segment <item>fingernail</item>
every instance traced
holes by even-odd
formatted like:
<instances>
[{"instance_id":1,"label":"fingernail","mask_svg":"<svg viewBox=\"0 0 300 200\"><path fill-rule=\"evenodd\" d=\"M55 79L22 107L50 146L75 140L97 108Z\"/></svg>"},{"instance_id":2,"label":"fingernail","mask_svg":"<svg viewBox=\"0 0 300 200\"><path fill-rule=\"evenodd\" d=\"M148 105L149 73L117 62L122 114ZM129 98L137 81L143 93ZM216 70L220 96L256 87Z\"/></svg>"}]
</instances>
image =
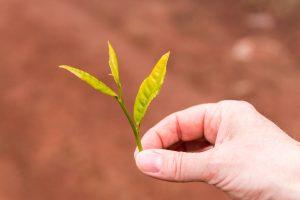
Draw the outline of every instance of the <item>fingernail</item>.
<instances>
[{"instance_id":1,"label":"fingernail","mask_svg":"<svg viewBox=\"0 0 300 200\"><path fill-rule=\"evenodd\" d=\"M140 169L144 172L148 172L155 173L160 171L162 164L162 156L158 153L152 151L146 150L141 152L140 152L137 157L137 162Z\"/></svg>"}]
</instances>

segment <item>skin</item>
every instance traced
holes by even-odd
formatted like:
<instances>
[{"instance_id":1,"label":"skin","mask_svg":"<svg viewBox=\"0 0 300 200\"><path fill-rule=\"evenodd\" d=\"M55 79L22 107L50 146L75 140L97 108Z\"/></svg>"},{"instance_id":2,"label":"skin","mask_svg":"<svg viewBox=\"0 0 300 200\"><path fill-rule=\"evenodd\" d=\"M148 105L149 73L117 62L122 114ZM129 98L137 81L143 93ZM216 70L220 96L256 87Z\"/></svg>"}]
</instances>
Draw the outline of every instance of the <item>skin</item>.
<instances>
[{"instance_id":1,"label":"skin","mask_svg":"<svg viewBox=\"0 0 300 200\"><path fill-rule=\"evenodd\" d=\"M241 101L222 101L217 103L199 105L171 114L145 133L142 139L142 143L145 150L140 153L135 152L135 158L137 166L143 173L155 178L168 181L183 182L197 181L214 185L225 192L234 199L286 199L300 199L300 143L289 136L272 122L257 112L251 104Z\"/></svg>"}]
</instances>

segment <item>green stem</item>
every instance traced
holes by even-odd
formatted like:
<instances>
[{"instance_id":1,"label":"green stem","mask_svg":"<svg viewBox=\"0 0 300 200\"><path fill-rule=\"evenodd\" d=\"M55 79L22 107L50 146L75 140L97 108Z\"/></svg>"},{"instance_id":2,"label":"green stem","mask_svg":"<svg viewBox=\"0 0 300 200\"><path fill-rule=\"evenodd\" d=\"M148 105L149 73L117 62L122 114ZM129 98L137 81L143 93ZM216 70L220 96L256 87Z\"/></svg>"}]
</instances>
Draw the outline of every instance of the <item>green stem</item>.
<instances>
[{"instance_id":1,"label":"green stem","mask_svg":"<svg viewBox=\"0 0 300 200\"><path fill-rule=\"evenodd\" d=\"M122 97L120 98L116 97L116 99L118 102L127 118L134 133L136 143L138 147L139 152L141 152L143 150L141 142L140 134L139 131L140 133L139 127L137 127L135 126L133 121L130 116L128 111L122 98Z\"/></svg>"}]
</instances>

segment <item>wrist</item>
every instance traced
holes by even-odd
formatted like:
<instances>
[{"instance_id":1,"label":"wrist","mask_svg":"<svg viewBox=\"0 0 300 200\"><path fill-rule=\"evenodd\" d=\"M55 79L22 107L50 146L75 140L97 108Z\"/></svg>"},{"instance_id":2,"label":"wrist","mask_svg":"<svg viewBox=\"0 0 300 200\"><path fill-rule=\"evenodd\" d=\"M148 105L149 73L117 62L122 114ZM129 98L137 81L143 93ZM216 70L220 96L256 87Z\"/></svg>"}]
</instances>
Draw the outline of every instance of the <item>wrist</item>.
<instances>
[{"instance_id":1,"label":"wrist","mask_svg":"<svg viewBox=\"0 0 300 200\"><path fill-rule=\"evenodd\" d=\"M293 200L300 199L300 181L297 182L299 183L287 184L283 185L282 183L280 187L278 187L278 192L273 195L270 199L274 199L274 200L278 199Z\"/></svg>"},{"instance_id":2,"label":"wrist","mask_svg":"<svg viewBox=\"0 0 300 200\"><path fill-rule=\"evenodd\" d=\"M295 178L295 181L292 185L291 183L291 188L290 190L292 199L300 199L300 142L297 141L296 146L298 150L296 161L297 165L296 170L294 174Z\"/></svg>"},{"instance_id":3,"label":"wrist","mask_svg":"<svg viewBox=\"0 0 300 200\"><path fill-rule=\"evenodd\" d=\"M291 158L290 156L289 162L285 163L286 168L282 170L281 174L279 174L279 176L284 177L282 181L278 181L277 186L275 189L271 199L284 199L289 200L300 199L300 142L297 142L293 149L293 151L290 151Z\"/></svg>"}]
</instances>

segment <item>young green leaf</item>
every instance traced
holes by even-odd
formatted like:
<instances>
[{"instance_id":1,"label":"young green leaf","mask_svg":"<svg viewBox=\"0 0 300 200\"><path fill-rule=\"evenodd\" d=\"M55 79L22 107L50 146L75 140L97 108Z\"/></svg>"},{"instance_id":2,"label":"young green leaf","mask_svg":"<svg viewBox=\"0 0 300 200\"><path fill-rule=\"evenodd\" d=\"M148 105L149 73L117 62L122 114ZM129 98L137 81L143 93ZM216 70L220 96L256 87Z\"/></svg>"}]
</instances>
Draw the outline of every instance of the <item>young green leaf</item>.
<instances>
[{"instance_id":1,"label":"young green leaf","mask_svg":"<svg viewBox=\"0 0 300 200\"><path fill-rule=\"evenodd\" d=\"M165 76L166 72L166 67L169 56L169 52L162 56L153 69L151 73L142 83L137 94L134 105L134 114L133 112L134 119L138 127L140 126L141 121L143 118L152 100L157 96L164 81Z\"/></svg>"},{"instance_id":2,"label":"young green leaf","mask_svg":"<svg viewBox=\"0 0 300 200\"><path fill-rule=\"evenodd\" d=\"M121 86L119 75L118 62L117 57L115 51L110 43L111 42L108 42L109 56L109 64L111 71L113 77L118 87L120 88Z\"/></svg>"},{"instance_id":3,"label":"young green leaf","mask_svg":"<svg viewBox=\"0 0 300 200\"><path fill-rule=\"evenodd\" d=\"M67 70L85 82L95 89L105 94L111 96L116 97L118 96L113 90L93 76L89 74L88 73L76 68L69 66L63 65L59 66L59 67Z\"/></svg>"}]
</instances>

